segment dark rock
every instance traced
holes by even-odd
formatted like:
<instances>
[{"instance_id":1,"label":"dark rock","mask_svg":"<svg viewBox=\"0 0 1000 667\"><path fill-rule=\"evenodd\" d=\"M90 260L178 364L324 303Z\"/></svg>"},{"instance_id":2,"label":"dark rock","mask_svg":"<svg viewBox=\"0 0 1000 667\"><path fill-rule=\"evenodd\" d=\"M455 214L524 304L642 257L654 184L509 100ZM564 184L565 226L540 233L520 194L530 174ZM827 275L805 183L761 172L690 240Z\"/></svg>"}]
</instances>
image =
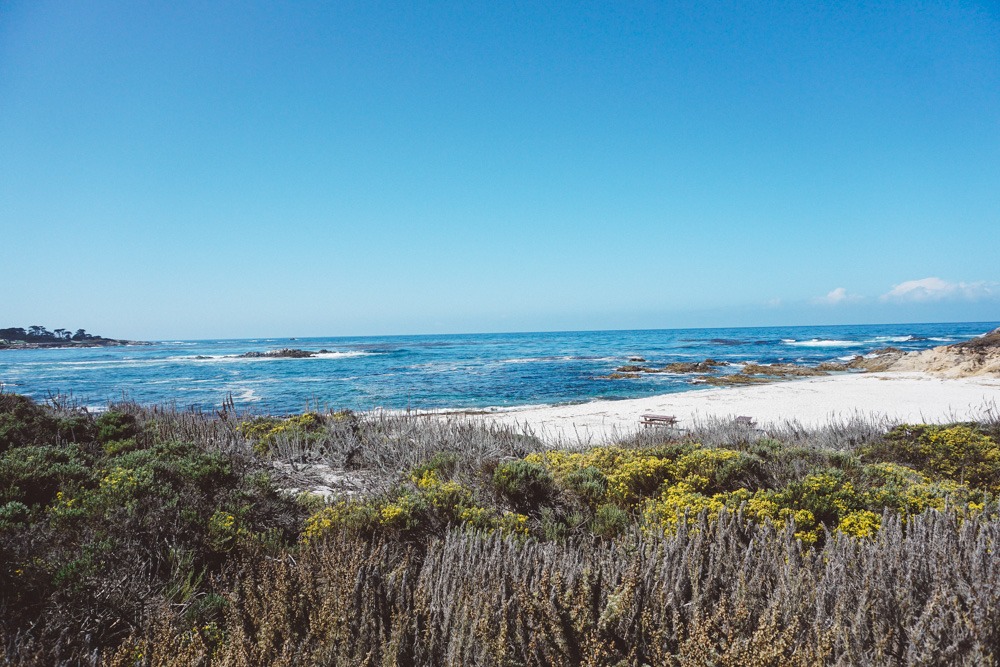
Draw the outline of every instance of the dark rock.
<instances>
[{"instance_id":1,"label":"dark rock","mask_svg":"<svg viewBox=\"0 0 1000 667\"><path fill-rule=\"evenodd\" d=\"M635 365L625 365L616 369L616 372L621 373L646 373L657 372L656 370L647 367Z\"/></svg>"},{"instance_id":2,"label":"dark rock","mask_svg":"<svg viewBox=\"0 0 1000 667\"><path fill-rule=\"evenodd\" d=\"M816 369L820 371L833 372L843 372L849 370L848 364L837 362L824 362L817 365Z\"/></svg>"},{"instance_id":3,"label":"dark rock","mask_svg":"<svg viewBox=\"0 0 1000 667\"><path fill-rule=\"evenodd\" d=\"M793 364L772 364L768 365L754 364L746 364L741 371L741 374L749 376L756 376L761 375L775 377L786 377L790 376L799 377L817 376L826 375L824 371L819 369L805 366L800 366Z\"/></svg>"},{"instance_id":4,"label":"dark rock","mask_svg":"<svg viewBox=\"0 0 1000 667\"><path fill-rule=\"evenodd\" d=\"M679 373L701 373L710 372L717 368L730 365L729 362L723 362L708 358L701 362L678 362L669 364L662 369L662 372Z\"/></svg>"},{"instance_id":5,"label":"dark rock","mask_svg":"<svg viewBox=\"0 0 1000 667\"><path fill-rule=\"evenodd\" d=\"M239 357L246 358L310 358L315 356L315 353L308 351L297 349L284 348L286 349L273 350L262 352L258 352L254 351L245 353Z\"/></svg>"},{"instance_id":6,"label":"dark rock","mask_svg":"<svg viewBox=\"0 0 1000 667\"><path fill-rule=\"evenodd\" d=\"M986 352L996 350L1000 350L1000 327L982 336L949 346L951 348L965 351Z\"/></svg>"}]
</instances>

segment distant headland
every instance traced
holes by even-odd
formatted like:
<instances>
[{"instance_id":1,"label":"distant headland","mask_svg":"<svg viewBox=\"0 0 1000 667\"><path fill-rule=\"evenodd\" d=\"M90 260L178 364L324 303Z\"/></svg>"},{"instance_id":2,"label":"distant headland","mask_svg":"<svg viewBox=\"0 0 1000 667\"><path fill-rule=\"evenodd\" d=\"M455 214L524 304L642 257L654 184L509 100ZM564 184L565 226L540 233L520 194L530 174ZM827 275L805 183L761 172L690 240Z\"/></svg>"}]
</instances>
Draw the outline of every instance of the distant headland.
<instances>
[{"instance_id":1,"label":"distant headland","mask_svg":"<svg viewBox=\"0 0 1000 667\"><path fill-rule=\"evenodd\" d=\"M58 328L50 331L44 326L34 325L27 328L13 327L0 329L0 350L5 349L69 348L74 347L109 347L131 345L149 345L150 342L112 339L90 334L83 329L72 330Z\"/></svg>"}]
</instances>

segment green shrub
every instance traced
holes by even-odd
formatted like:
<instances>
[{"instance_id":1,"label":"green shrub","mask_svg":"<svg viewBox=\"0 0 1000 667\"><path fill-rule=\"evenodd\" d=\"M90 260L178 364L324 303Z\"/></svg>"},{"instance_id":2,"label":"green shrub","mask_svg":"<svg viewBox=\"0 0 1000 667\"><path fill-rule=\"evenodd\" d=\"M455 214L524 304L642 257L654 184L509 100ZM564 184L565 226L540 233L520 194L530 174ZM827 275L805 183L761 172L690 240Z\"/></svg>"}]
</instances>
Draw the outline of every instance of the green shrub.
<instances>
[{"instance_id":1,"label":"green shrub","mask_svg":"<svg viewBox=\"0 0 1000 667\"><path fill-rule=\"evenodd\" d=\"M494 488L516 509L530 512L539 510L540 506L552 498L555 493L555 484L551 473L543 466L537 463L523 460L516 460L502 463L495 469L493 477Z\"/></svg>"},{"instance_id":2,"label":"green shrub","mask_svg":"<svg viewBox=\"0 0 1000 667\"><path fill-rule=\"evenodd\" d=\"M22 446L0 455L0 502L19 501L29 506L49 504L61 487L83 483L91 479L88 459L77 444L58 446Z\"/></svg>"},{"instance_id":3,"label":"green shrub","mask_svg":"<svg viewBox=\"0 0 1000 667\"><path fill-rule=\"evenodd\" d=\"M872 460L899 463L924 473L937 480L946 479L994 493L1000 492L1000 447L992 438L966 425L941 426L937 425L903 425L892 430L883 441L864 450L863 454Z\"/></svg>"},{"instance_id":4,"label":"green shrub","mask_svg":"<svg viewBox=\"0 0 1000 667\"><path fill-rule=\"evenodd\" d=\"M313 412L307 412L300 415L296 415L282 419L271 417L260 417L242 422L239 426L240 433L253 442L253 448L260 455L270 455L281 441L298 442L316 446L325 438L324 419L321 415ZM343 419L334 417L334 421L339 421Z\"/></svg>"},{"instance_id":5,"label":"green shrub","mask_svg":"<svg viewBox=\"0 0 1000 667\"><path fill-rule=\"evenodd\" d=\"M428 472L433 472L437 478L444 479L450 479L455 473L460 457L455 452L439 452L435 454L426 462L413 468L410 474L411 479L416 480L421 479Z\"/></svg>"},{"instance_id":6,"label":"green shrub","mask_svg":"<svg viewBox=\"0 0 1000 667\"><path fill-rule=\"evenodd\" d=\"M24 503L17 501L12 501L0 506L0 531L6 530L23 523L29 519L30 515L30 510Z\"/></svg>"},{"instance_id":7,"label":"green shrub","mask_svg":"<svg viewBox=\"0 0 1000 667\"><path fill-rule=\"evenodd\" d=\"M100 414L96 421L98 442L105 444L112 441L119 441L134 438L139 434L139 428L136 419L133 415L112 410Z\"/></svg>"},{"instance_id":8,"label":"green shrub","mask_svg":"<svg viewBox=\"0 0 1000 667\"><path fill-rule=\"evenodd\" d=\"M607 539L611 539L619 536L626 530L630 522L630 518L629 514L614 504L606 503L599 506L596 510L590 525L591 530L594 534Z\"/></svg>"},{"instance_id":9,"label":"green shrub","mask_svg":"<svg viewBox=\"0 0 1000 667\"><path fill-rule=\"evenodd\" d=\"M110 456L116 456L138 449L138 443L134 437L130 437L122 440L111 440L104 442L103 447L104 452Z\"/></svg>"},{"instance_id":10,"label":"green shrub","mask_svg":"<svg viewBox=\"0 0 1000 667\"><path fill-rule=\"evenodd\" d=\"M698 448L680 457L675 464L676 479L685 481L702 493L711 494L733 491L739 488L761 488L767 476L764 471L763 461L758 457L734 450L714 448Z\"/></svg>"},{"instance_id":11,"label":"green shrub","mask_svg":"<svg viewBox=\"0 0 1000 667\"><path fill-rule=\"evenodd\" d=\"M564 482L568 490L580 497L585 503L594 507L605 499L608 488L608 481L606 476L593 465L573 470L566 474Z\"/></svg>"},{"instance_id":12,"label":"green shrub","mask_svg":"<svg viewBox=\"0 0 1000 667\"><path fill-rule=\"evenodd\" d=\"M59 432L58 421L48 412L29 398L14 394L0 393L0 454L11 448L31 445L54 444Z\"/></svg>"}]
</instances>

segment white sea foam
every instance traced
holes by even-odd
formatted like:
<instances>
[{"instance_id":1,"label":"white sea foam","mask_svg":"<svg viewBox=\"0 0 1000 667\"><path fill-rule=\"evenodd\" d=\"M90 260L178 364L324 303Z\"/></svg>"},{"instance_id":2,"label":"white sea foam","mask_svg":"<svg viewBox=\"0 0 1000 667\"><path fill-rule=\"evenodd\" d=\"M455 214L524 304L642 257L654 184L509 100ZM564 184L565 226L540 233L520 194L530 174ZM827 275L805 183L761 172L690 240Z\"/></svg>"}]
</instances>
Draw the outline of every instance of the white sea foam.
<instances>
[{"instance_id":1,"label":"white sea foam","mask_svg":"<svg viewBox=\"0 0 1000 667\"><path fill-rule=\"evenodd\" d=\"M858 341L846 340L837 340L815 339L804 341L800 341L784 338L782 342L788 345L800 347L856 347L864 344Z\"/></svg>"},{"instance_id":2,"label":"white sea foam","mask_svg":"<svg viewBox=\"0 0 1000 667\"><path fill-rule=\"evenodd\" d=\"M322 353L318 352L314 354L313 358L333 359L340 358L349 358L367 356L372 356L376 353L358 350L352 350L350 351L334 351Z\"/></svg>"},{"instance_id":3,"label":"white sea foam","mask_svg":"<svg viewBox=\"0 0 1000 667\"><path fill-rule=\"evenodd\" d=\"M256 395L255 390L251 388L247 388L240 393L232 397L236 400L243 402L259 402L263 397Z\"/></svg>"},{"instance_id":4,"label":"white sea foam","mask_svg":"<svg viewBox=\"0 0 1000 667\"><path fill-rule=\"evenodd\" d=\"M560 355L558 356L545 356L520 358L500 359L496 363L505 364L519 364L545 362L566 362L577 361L600 362L616 362L621 360L617 357L580 356L570 355Z\"/></svg>"},{"instance_id":5,"label":"white sea foam","mask_svg":"<svg viewBox=\"0 0 1000 667\"><path fill-rule=\"evenodd\" d=\"M952 342L956 340L955 338L945 337L930 337L926 340L938 342ZM976 336L979 337L981 336Z\"/></svg>"},{"instance_id":6,"label":"white sea foam","mask_svg":"<svg viewBox=\"0 0 1000 667\"><path fill-rule=\"evenodd\" d=\"M201 362L216 361L228 358L232 355L177 355L164 358L169 361L180 361Z\"/></svg>"},{"instance_id":7,"label":"white sea foam","mask_svg":"<svg viewBox=\"0 0 1000 667\"><path fill-rule=\"evenodd\" d=\"M914 336L910 335L904 336L878 336L871 339L867 342L879 343L896 342L908 342L914 340Z\"/></svg>"}]
</instances>

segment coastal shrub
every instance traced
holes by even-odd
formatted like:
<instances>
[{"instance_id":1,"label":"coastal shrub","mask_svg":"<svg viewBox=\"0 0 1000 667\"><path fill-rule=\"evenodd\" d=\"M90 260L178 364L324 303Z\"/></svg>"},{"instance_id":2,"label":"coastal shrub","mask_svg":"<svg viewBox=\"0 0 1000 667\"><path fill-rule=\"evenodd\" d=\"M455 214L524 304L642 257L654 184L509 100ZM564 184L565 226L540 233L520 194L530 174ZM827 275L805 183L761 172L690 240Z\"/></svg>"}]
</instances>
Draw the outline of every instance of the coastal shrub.
<instances>
[{"instance_id":1,"label":"coastal shrub","mask_svg":"<svg viewBox=\"0 0 1000 667\"><path fill-rule=\"evenodd\" d=\"M298 664L525 665L719 665L992 664L998 640L995 581L1000 566L988 550L996 548L997 520L979 520L958 526L951 516L928 512L905 525L889 517L875 539L835 536L814 553L806 552L785 528L758 526L723 510L715 522L696 521L691 530L606 541L567 541L553 544L453 531L418 551L388 541L340 534L291 558L254 561L252 575L235 581L218 627L220 639L212 645L188 626L161 621L125 640L110 665L134 665L136 654L158 665L195 664L199 658L225 664ZM982 575L971 580L952 568L931 567L944 557Z\"/></svg>"},{"instance_id":2,"label":"coastal shrub","mask_svg":"<svg viewBox=\"0 0 1000 667\"><path fill-rule=\"evenodd\" d=\"M292 499L281 496L266 475L243 473L246 462L234 453L225 454L194 442L156 441L140 449L135 437L142 437L142 411L121 413L91 425L83 416L23 401L5 403L22 417L14 446L0 455L0 609L19 609L19 614L0 614L0 636L30 636L34 646L48 646L43 657L28 663L80 662L97 647L115 646L132 628L141 627L151 606L161 601L184 613L209 593L228 561L249 553L274 553L297 541L302 513ZM80 442L69 442L62 436L67 423ZM197 620L209 612L196 610L186 617ZM175 563L177 553L185 554L183 567Z\"/></svg>"},{"instance_id":3,"label":"coastal shrub","mask_svg":"<svg viewBox=\"0 0 1000 667\"><path fill-rule=\"evenodd\" d=\"M11 501L4 504L0 505L0 531L9 530L27 521L30 517L30 511L27 505L19 501Z\"/></svg>"},{"instance_id":4,"label":"coastal shrub","mask_svg":"<svg viewBox=\"0 0 1000 667\"><path fill-rule=\"evenodd\" d=\"M994 493L1000 492L1000 446L990 437L967 425L940 426L936 425L902 425L890 431L882 441L865 449L863 453L867 458L903 464L924 473L937 480L950 480L976 488L986 489Z\"/></svg>"},{"instance_id":5,"label":"coastal shrub","mask_svg":"<svg viewBox=\"0 0 1000 667\"><path fill-rule=\"evenodd\" d=\"M496 467L493 476L493 487L516 509L530 512L535 511L555 494L554 480L551 473L541 464L526 459L502 463Z\"/></svg>"},{"instance_id":6,"label":"coastal shrub","mask_svg":"<svg viewBox=\"0 0 1000 667\"><path fill-rule=\"evenodd\" d=\"M861 429L813 443L807 430L789 431L789 440L749 438L708 446L646 434L639 445L544 451L508 432L442 419L358 415L349 428L324 415L316 440L331 451L330 466L352 457L352 473L375 482L328 502L319 495L277 491L307 488L308 466L286 466L280 437L265 461L251 451L258 437L289 421L114 406L134 419L135 435L115 440L84 415L27 402L18 407L41 427L18 432L16 447L0 453L0 610L0 648L5 664L277 664L639 665L644 664L990 664L1000 643L999 511L988 475L992 438L969 424L949 436L907 435L902 446L884 432L837 452L820 445L862 435ZM920 456L921 438L959 458ZM271 424L255 436L243 435L244 423ZM71 441L62 425L76 420Z\"/></svg>"},{"instance_id":7,"label":"coastal shrub","mask_svg":"<svg viewBox=\"0 0 1000 667\"><path fill-rule=\"evenodd\" d=\"M89 459L78 444L58 446L47 445L39 446L22 446L0 455L0 502L18 501L30 506L46 505L51 502L61 487L72 487L90 480Z\"/></svg>"},{"instance_id":8,"label":"coastal shrub","mask_svg":"<svg viewBox=\"0 0 1000 667\"><path fill-rule=\"evenodd\" d=\"M409 541L424 539L433 535L442 535L450 528L460 526L486 533L499 532L505 534L526 536L529 531L529 515L480 504L473 490L453 480L442 480L435 468L422 466L409 475L409 484L388 495L353 501L340 501L319 509L306 519L302 540L307 543L314 543L339 532L368 536L391 534Z\"/></svg>"},{"instance_id":9,"label":"coastal shrub","mask_svg":"<svg viewBox=\"0 0 1000 667\"><path fill-rule=\"evenodd\" d=\"M273 454L279 449L307 449L317 445L324 440L324 418L317 413L308 412L281 419L270 417L260 417L241 422L238 429L247 439L252 441L254 450L261 455ZM334 417L335 421L349 420L350 417L338 418Z\"/></svg>"},{"instance_id":10,"label":"coastal shrub","mask_svg":"<svg viewBox=\"0 0 1000 667\"><path fill-rule=\"evenodd\" d=\"M96 420L98 443L105 444L114 441L133 439L139 434L139 428L134 415L113 410L109 410L101 414Z\"/></svg>"},{"instance_id":11,"label":"coastal shrub","mask_svg":"<svg viewBox=\"0 0 1000 667\"><path fill-rule=\"evenodd\" d=\"M603 499L625 506L635 505L642 498L656 490L663 481L670 477L673 471L672 463L667 459L647 451L617 447L600 447L581 452L558 451L554 450L527 455L525 460L539 465L549 470L560 484L571 485L570 476L579 481L582 469L591 468L602 474L605 480L606 491Z\"/></svg>"},{"instance_id":12,"label":"coastal shrub","mask_svg":"<svg viewBox=\"0 0 1000 667\"><path fill-rule=\"evenodd\" d=\"M710 494L733 491L739 488L757 488L765 485L767 480L762 461L758 457L730 449L712 448L697 448L677 459L674 468L674 478L686 482L699 491Z\"/></svg>"},{"instance_id":13,"label":"coastal shrub","mask_svg":"<svg viewBox=\"0 0 1000 667\"><path fill-rule=\"evenodd\" d=\"M564 478L564 484L569 491L582 499L584 503L590 506L595 506L605 500L607 494L608 484L607 477L597 468L592 465L569 471Z\"/></svg>"},{"instance_id":14,"label":"coastal shrub","mask_svg":"<svg viewBox=\"0 0 1000 667\"><path fill-rule=\"evenodd\" d=\"M344 533L348 533L364 536L370 536L375 532L380 522L381 511L376 504L365 502L340 501L334 504L320 509L312 514L305 520L301 537L304 543L316 543L329 536Z\"/></svg>"},{"instance_id":15,"label":"coastal shrub","mask_svg":"<svg viewBox=\"0 0 1000 667\"><path fill-rule=\"evenodd\" d=\"M451 478L455 474L456 470L460 463L460 456L454 452L437 452L426 462L418 465L413 468L410 475L411 479L417 480L423 477L425 473L432 472L437 477L447 479Z\"/></svg>"},{"instance_id":16,"label":"coastal shrub","mask_svg":"<svg viewBox=\"0 0 1000 667\"><path fill-rule=\"evenodd\" d=\"M591 532L600 537L607 539L613 539L624 533L631 522L631 518L629 514L616 505L608 503L597 506L590 524Z\"/></svg>"},{"instance_id":17,"label":"coastal shrub","mask_svg":"<svg viewBox=\"0 0 1000 667\"><path fill-rule=\"evenodd\" d=\"M15 394L0 392L0 454L11 448L32 445L54 444L58 434L58 420L49 412L29 398Z\"/></svg>"},{"instance_id":18,"label":"coastal shrub","mask_svg":"<svg viewBox=\"0 0 1000 667\"><path fill-rule=\"evenodd\" d=\"M642 509L642 525L648 531L674 533L682 522L689 526L693 525L702 513L711 521L716 519L725 506L724 497L720 494L710 496L700 493L688 482L681 481L665 487L658 497L647 499Z\"/></svg>"}]
</instances>

